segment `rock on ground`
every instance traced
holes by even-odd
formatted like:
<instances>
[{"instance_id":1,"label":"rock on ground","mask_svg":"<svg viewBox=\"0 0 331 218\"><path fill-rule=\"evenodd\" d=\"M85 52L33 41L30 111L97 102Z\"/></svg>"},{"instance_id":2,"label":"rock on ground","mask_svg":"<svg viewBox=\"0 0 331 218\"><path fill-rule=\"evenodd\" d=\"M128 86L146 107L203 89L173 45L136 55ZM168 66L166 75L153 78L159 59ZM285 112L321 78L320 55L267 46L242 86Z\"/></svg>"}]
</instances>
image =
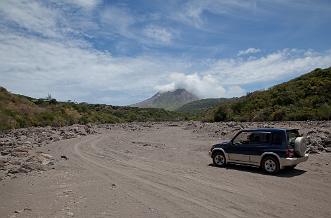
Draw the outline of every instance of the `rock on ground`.
<instances>
[{"instance_id":1,"label":"rock on ground","mask_svg":"<svg viewBox=\"0 0 331 218\"><path fill-rule=\"evenodd\" d=\"M7 177L15 177L15 174L22 173L28 173L32 171L40 171L45 170L54 165L54 158L48 154L39 151L37 150L47 144L61 140L79 137L97 133L97 127L90 125L71 125L73 126L61 127L36 127L17 129L1 132L0 133L0 180L1 180Z\"/></svg>"},{"instance_id":2,"label":"rock on ground","mask_svg":"<svg viewBox=\"0 0 331 218\"><path fill-rule=\"evenodd\" d=\"M0 179L15 177L15 174L22 173L28 173L32 171L41 171L53 167L55 159L46 153L37 150L47 144L61 140L79 137L97 133L103 131L109 131L112 129L122 129L126 131L133 132L153 128L157 131L160 123L154 122L131 122L133 123L111 124L87 125L75 125L64 127L35 127L18 129L2 132L0 132ZM312 153L327 152L331 151L331 121L299 121L277 122L230 122L208 123L195 121L191 122L162 122L162 124L171 127L180 127L187 130L191 130L197 134L207 135L211 138L216 138L221 140L230 139L241 129L250 128L272 127L285 128L298 128L301 134L303 134L307 139L309 150ZM138 141L134 141L138 146L149 147L164 147L163 143L152 144L148 144ZM69 159L63 154L62 160Z\"/></svg>"}]
</instances>

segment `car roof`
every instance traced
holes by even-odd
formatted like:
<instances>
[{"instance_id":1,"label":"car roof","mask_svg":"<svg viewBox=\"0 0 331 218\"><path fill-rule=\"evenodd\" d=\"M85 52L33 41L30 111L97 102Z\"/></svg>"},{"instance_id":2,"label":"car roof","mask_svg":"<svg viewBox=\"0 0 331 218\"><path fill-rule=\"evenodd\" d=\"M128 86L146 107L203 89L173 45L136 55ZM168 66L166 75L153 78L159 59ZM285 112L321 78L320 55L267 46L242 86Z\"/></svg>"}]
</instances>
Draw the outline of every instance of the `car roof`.
<instances>
[{"instance_id":1,"label":"car roof","mask_svg":"<svg viewBox=\"0 0 331 218\"><path fill-rule=\"evenodd\" d=\"M288 131L299 130L295 128L248 128L250 129L245 129L241 131L249 131L264 132L275 132L284 131Z\"/></svg>"}]
</instances>

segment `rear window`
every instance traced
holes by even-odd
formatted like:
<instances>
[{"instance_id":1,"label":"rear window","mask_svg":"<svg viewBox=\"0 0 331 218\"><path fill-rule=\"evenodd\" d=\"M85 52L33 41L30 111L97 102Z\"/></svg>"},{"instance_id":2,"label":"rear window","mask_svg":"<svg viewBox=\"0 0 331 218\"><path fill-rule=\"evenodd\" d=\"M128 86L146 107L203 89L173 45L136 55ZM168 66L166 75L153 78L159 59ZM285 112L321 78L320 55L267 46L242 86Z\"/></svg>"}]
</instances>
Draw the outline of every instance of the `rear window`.
<instances>
[{"instance_id":1,"label":"rear window","mask_svg":"<svg viewBox=\"0 0 331 218\"><path fill-rule=\"evenodd\" d=\"M293 147L294 147L295 141L296 138L300 136L298 130L291 130L287 131L287 136L288 144Z\"/></svg>"}]
</instances>

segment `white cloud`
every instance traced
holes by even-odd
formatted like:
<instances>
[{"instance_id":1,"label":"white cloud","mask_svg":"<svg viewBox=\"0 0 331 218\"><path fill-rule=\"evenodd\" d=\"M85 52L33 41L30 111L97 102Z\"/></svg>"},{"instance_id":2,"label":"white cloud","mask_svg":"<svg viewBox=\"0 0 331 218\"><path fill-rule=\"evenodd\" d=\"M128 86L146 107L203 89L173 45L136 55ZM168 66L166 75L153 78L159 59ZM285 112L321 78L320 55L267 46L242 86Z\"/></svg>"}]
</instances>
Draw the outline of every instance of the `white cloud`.
<instances>
[{"instance_id":1,"label":"white cloud","mask_svg":"<svg viewBox=\"0 0 331 218\"><path fill-rule=\"evenodd\" d=\"M87 9L91 9L95 7L99 2L99 0L70 0L72 1L67 1L67 3L71 3L76 5L80 7L86 8Z\"/></svg>"},{"instance_id":2,"label":"white cloud","mask_svg":"<svg viewBox=\"0 0 331 218\"><path fill-rule=\"evenodd\" d=\"M113 6L101 11L100 15L102 28L103 28L100 32L100 34L110 35L115 36L119 35L128 39L133 40L142 44L146 46L155 45L170 44L174 38L175 34L174 35L175 31L169 28L166 28L158 25L146 24L146 20L148 22L150 17L146 16L140 16L136 15L124 7Z\"/></svg>"},{"instance_id":3,"label":"white cloud","mask_svg":"<svg viewBox=\"0 0 331 218\"><path fill-rule=\"evenodd\" d=\"M195 1L188 3L182 8L178 11L177 12L175 17L174 18L182 22L196 27L200 27L203 23L203 21L201 17L201 15L206 8L207 8L207 4L198 1Z\"/></svg>"},{"instance_id":4,"label":"white cloud","mask_svg":"<svg viewBox=\"0 0 331 218\"><path fill-rule=\"evenodd\" d=\"M41 36L65 41L66 37L73 34L82 34L81 27L88 29L96 28L97 24L88 20L90 17L90 9L93 9L98 4L99 0L74 0L70 1L56 0L58 1L52 0L46 3L41 1L15 0L17 1L2 1L0 4L0 17L1 15L0 25L7 28L13 28L17 31L20 31L25 34L39 35ZM74 6L87 10L74 11L76 16L72 16L72 12L68 12L73 9Z\"/></svg>"},{"instance_id":5,"label":"white cloud","mask_svg":"<svg viewBox=\"0 0 331 218\"><path fill-rule=\"evenodd\" d=\"M153 88L156 90L160 92L174 91L176 89L176 85L175 82L173 82L163 85L157 85Z\"/></svg>"},{"instance_id":6,"label":"white cloud","mask_svg":"<svg viewBox=\"0 0 331 218\"><path fill-rule=\"evenodd\" d=\"M244 20L258 20L266 18L261 16L271 16L279 13L278 8L290 8L296 11L301 11L310 12L317 11L325 13L329 13L330 9L330 5L328 1L319 1L314 4L311 0L303 1L299 1L277 0L271 1L266 4L261 3L261 1L251 0L252 1L244 0L188 0L184 4L180 1L169 16L170 18L185 24L201 29L207 29L213 31L206 24L208 24L208 20L206 14L210 14L240 18ZM225 22L218 22L218 26L226 25ZM298 19L299 24L302 22L303 16ZM291 19L296 19L299 17L292 16ZM307 16L307 20L311 20L311 16ZM287 14L283 17L291 16L291 14ZM315 18L314 22L318 22ZM251 16L247 16L248 13Z\"/></svg>"},{"instance_id":7,"label":"white cloud","mask_svg":"<svg viewBox=\"0 0 331 218\"><path fill-rule=\"evenodd\" d=\"M173 37L171 32L164 28L157 26L153 25L149 25L151 26L147 26L144 30L144 33L147 37L157 41L158 42L169 44L172 40Z\"/></svg>"},{"instance_id":8,"label":"white cloud","mask_svg":"<svg viewBox=\"0 0 331 218\"><path fill-rule=\"evenodd\" d=\"M101 12L101 20L102 24L105 29L105 31L114 32L128 38L130 38L134 37L131 30L130 31L130 26L134 24L136 22L136 18L129 13L126 9L112 6L102 11Z\"/></svg>"},{"instance_id":9,"label":"white cloud","mask_svg":"<svg viewBox=\"0 0 331 218\"><path fill-rule=\"evenodd\" d=\"M111 95L113 100L106 103L117 104L128 104L135 100L120 97L122 98L117 98L114 92L129 95L136 92L151 92L156 84L171 71L181 70L186 71L186 66L180 61L172 60L156 57L142 56L133 58L119 57L112 57L110 53L101 52L69 40L65 42L60 42L34 37L20 36L13 33L10 34L1 32L0 37L0 55L1 59L0 70L0 77L1 85L16 92L37 97L44 97L49 93L61 100L73 100L95 102L106 99L107 95ZM167 65L170 61L174 64L171 66Z\"/></svg>"},{"instance_id":10,"label":"white cloud","mask_svg":"<svg viewBox=\"0 0 331 218\"><path fill-rule=\"evenodd\" d=\"M258 53L262 51L261 50L257 48L249 48L245 50L240 50L237 55L237 56L241 56L245 55Z\"/></svg>"},{"instance_id":11,"label":"white cloud","mask_svg":"<svg viewBox=\"0 0 331 218\"><path fill-rule=\"evenodd\" d=\"M284 49L256 59L247 59L247 60L239 58L235 59L222 59L217 61L204 73L213 75L222 78L222 84L229 85L233 85L242 84L240 85L278 80L282 78L291 77L305 73L315 68L322 68L331 66L331 51L321 53L309 51L293 49Z\"/></svg>"},{"instance_id":12,"label":"white cloud","mask_svg":"<svg viewBox=\"0 0 331 218\"><path fill-rule=\"evenodd\" d=\"M172 57L168 55L158 56L114 57L109 53L96 50L86 41L68 34L73 32L85 19L81 18L78 25L67 17L59 8L49 8L49 5L36 1L17 0L0 2L0 26L5 28L0 29L0 84L15 92L36 97L44 97L49 93L61 100L71 100L120 104L129 104L139 100L131 96L151 95L154 88L165 91L177 88L185 88L203 97L230 97L245 94L244 86L263 82L267 84L277 80L294 77L318 67L331 67L331 51L323 52L318 52L311 50L304 50L286 49L271 53L259 58L252 59L242 56L229 59L220 59L213 61L205 60L189 60L180 56ZM101 28L108 33L112 33L138 41L144 45L148 45L154 42L169 43L174 40L173 30L154 25L145 27L144 18L132 15L126 8L111 7L101 11ZM203 24L202 11L217 11L217 1L200 1L196 1L197 6L193 5L187 9L186 18L192 18L197 25ZM86 8L92 8L97 5L97 1L76 0L70 3ZM236 8L237 1L221 1L223 6L227 3ZM243 52L247 53L258 52L253 47ZM99 28L91 20L93 28ZM29 30L29 35L20 29ZM91 25L87 22L83 25ZM137 23L141 24L134 28Z\"/></svg>"},{"instance_id":13,"label":"white cloud","mask_svg":"<svg viewBox=\"0 0 331 218\"><path fill-rule=\"evenodd\" d=\"M246 92L246 91L238 85L234 85L232 86L228 86L226 96L223 97L237 97L242 96L247 93Z\"/></svg>"},{"instance_id":14,"label":"white cloud","mask_svg":"<svg viewBox=\"0 0 331 218\"><path fill-rule=\"evenodd\" d=\"M256 1L236 0L191 0L185 4L181 4L176 11L172 15L174 19L183 23L193 26L197 28L201 28L205 22L203 18L204 12L207 12L220 15L221 14L229 14L231 15L238 14L238 11L242 10L255 11L256 9Z\"/></svg>"},{"instance_id":15,"label":"white cloud","mask_svg":"<svg viewBox=\"0 0 331 218\"><path fill-rule=\"evenodd\" d=\"M284 78L292 78L308 72L316 68L323 68L331 66L331 51L320 53L310 50L284 49L256 59L244 59L240 58L230 59L221 59L210 65L206 70L199 73L192 74L174 73L168 76L168 81L163 85L154 86L155 89L163 91L167 91L179 88L184 88L202 97L231 97L244 95L246 91L242 87L246 85L258 84L263 82L265 84L274 84L274 81L281 80Z\"/></svg>"},{"instance_id":16,"label":"white cloud","mask_svg":"<svg viewBox=\"0 0 331 218\"><path fill-rule=\"evenodd\" d=\"M86 32L93 32L94 36L109 37L114 37L121 36L138 42L145 45L156 44L168 44L173 40L174 36L173 32L166 28L155 25L146 25L146 21L149 17L135 15L128 7L111 5L104 8L96 8L101 0L73 0L69 1L59 0L52 0L47 3L39 1L18 0L16 1L4 1L0 3L0 15L2 19L0 23L1 26L26 30L30 33L65 41L68 36L72 40L72 35L90 37ZM92 9L98 9L98 14L93 16ZM72 16L72 10L74 10L74 16ZM85 10L78 10L77 8Z\"/></svg>"},{"instance_id":17,"label":"white cloud","mask_svg":"<svg viewBox=\"0 0 331 218\"><path fill-rule=\"evenodd\" d=\"M36 1L19 0L17 1L2 1L0 4L0 14L2 21L6 21L11 22L31 32L37 33L49 37L58 37L59 35L57 27L57 21L59 12L54 9L50 9L41 4L40 2Z\"/></svg>"},{"instance_id":18,"label":"white cloud","mask_svg":"<svg viewBox=\"0 0 331 218\"><path fill-rule=\"evenodd\" d=\"M160 86L155 86L155 90L156 89L162 92L167 91L171 91L179 88L183 88L203 98L210 97L229 97L240 96L246 93L239 85L233 86L224 87L219 79L211 75L207 75L201 76L196 73L187 75L182 73L171 73L168 79L170 83Z\"/></svg>"},{"instance_id":19,"label":"white cloud","mask_svg":"<svg viewBox=\"0 0 331 218\"><path fill-rule=\"evenodd\" d=\"M109 53L101 52L69 40L65 42L60 42L29 36L21 36L14 33L8 33L0 32L0 77L1 85L15 92L36 97L44 97L49 93L61 100L71 100L124 105L143 100L142 93L147 97L152 94L154 88L163 91L172 90L176 88L184 88L202 97L230 97L243 95L246 91L242 86L264 82L270 82L287 77L294 77L318 67L326 67L331 66L331 51L321 53L310 51L287 49L276 52L254 60L246 60L241 58L217 60L208 66L206 70L191 74L193 65L191 61L174 57L174 58L143 56L129 58L121 57L114 57ZM137 99L132 95L141 96Z\"/></svg>"}]
</instances>

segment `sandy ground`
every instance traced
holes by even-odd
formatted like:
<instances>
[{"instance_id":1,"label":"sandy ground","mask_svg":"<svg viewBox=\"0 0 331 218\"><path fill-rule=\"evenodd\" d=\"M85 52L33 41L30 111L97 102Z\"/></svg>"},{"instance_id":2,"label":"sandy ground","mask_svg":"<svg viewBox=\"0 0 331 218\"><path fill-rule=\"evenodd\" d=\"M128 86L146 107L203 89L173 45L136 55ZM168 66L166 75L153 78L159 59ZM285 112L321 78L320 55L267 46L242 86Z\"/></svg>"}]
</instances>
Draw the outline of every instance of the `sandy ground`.
<instances>
[{"instance_id":1,"label":"sandy ground","mask_svg":"<svg viewBox=\"0 0 331 218\"><path fill-rule=\"evenodd\" d=\"M114 126L111 130L104 130L101 134L60 141L50 144L42 148L58 160L53 169L42 172L33 172L27 175L20 175L14 179L0 181L0 217L331 217L331 166L331 153L324 153L311 155L308 161L299 165L292 171L283 171L275 176L266 175L256 168L241 166L230 166L226 168L213 167L208 152L210 146L220 140L205 133L195 131L182 125L156 124L152 126L144 126L130 130ZM61 155L66 155L68 160L60 159Z\"/></svg>"}]
</instances>

